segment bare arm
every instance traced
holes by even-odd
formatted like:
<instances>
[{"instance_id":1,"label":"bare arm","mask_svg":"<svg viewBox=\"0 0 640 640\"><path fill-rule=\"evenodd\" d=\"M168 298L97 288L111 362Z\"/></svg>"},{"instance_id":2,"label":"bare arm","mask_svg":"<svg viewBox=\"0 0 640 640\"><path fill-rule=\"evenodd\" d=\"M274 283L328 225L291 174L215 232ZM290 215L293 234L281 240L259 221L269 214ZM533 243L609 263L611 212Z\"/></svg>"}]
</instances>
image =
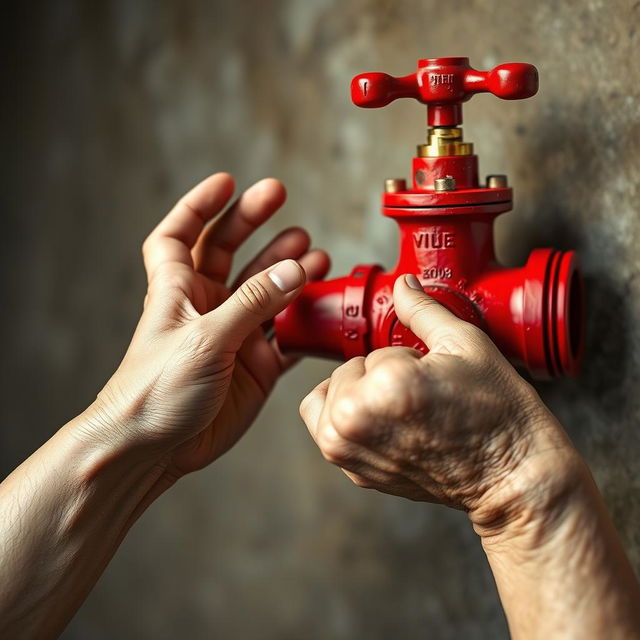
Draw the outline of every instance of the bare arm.
<instances>
[{"instance_id":1,"label":"bare arm","mask_svg":"<svg viewBox=\"0 0 640 640\"><path fill-rule=\"evenodd\" d=\"M534 391L506 361L483 332L459 319L423 293L414 277L398 278L393 300L400 320L431 348L426 356L407 348L391 347L345 363L310 393L301 405L301 414L325 458L343 469L357 485L413 499L441 503L467 512L489 559L513 637L523 639L575 638L588 639L640 637L640 589L588 469L559 424Z\"/></svg>"},{"instance_id":2,"label":"bare arm","mask_svg":"<svg viewBox=\"0 0 640 640\"><path fill-rule=\"evenodd\" d=\"M115 446L92 444L82 435L93 428L127 428L127 424L105 425L90 409L62 429L0 484L0 536L2 540L0 555L0 629L4 638L49 638L58 635L89 592L136 518L148 506L147 494L159 495L169 484L166 476L167 458L129 445Z\"/></svg>"},{"instance_id":3,"label":"bare arm","mask_svg":"<svg viewBox=\"0 0 640 640\"><path fill-rule=\"evenodd\" d=\"M149 285L143 313L124 361L90 408L68 424L0 484L0 638L54 638L77 610L131 526L152 501L184 474L206 466L233 446L251 424L281 373L294 363L283 356L260 328L301 291L306 273L312 278L322 277L329 267L325 252L309 251L309 236L300 229L289 229L278 236L250 262L233 285L227 286L233 251L285 201L284 187L275 180L260 181L222 212L233 191L233 181L228 174L215 174L197 186L179 202L144 242L144 256Z\"/></svg>"},{"instance_id":4,"label":"bare arm","mask_svg":"<svg viewBox=\"0 0 640 640\"><path fill-rule=\"evenodd\" d=\"M598 638L625 639L640 637L640 589L599 492L586 466L574 450L568 449L524 463L520 478L513 478L512 485L499 500L506 501L501 511L483 513L481 507L470 515L488 558L509 623L514 638Z\"/></svg>"}]
</instances>

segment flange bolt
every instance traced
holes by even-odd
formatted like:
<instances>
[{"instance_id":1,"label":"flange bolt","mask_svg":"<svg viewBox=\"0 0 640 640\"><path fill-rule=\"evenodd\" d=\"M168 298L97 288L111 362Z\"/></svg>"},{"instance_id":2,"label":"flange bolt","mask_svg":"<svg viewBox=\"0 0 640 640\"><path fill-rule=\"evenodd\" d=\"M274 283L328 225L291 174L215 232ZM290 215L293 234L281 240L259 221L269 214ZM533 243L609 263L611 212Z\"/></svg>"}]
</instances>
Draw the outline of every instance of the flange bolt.
<instances>
[{"instance_id":1,"label":"flange bolt","mask_svg":"<svg viewBox=\"0 0 640 640\"><path fill-rule=\"evenodd\" d=\"M488 175L486 181L487 188L506 188L508 185L507 176L503 174L498 174L494 175Z\"/></svg>"},{"instance_id":2,"label":"flange bolt","mask_svg":"<svg viewBox=\"0 0 640 640\"><path fill-rule=\"evenodd\" d=\"M407 184L405 178L391 178L385 180L385 193L394 193L407 190Z\"/></svg>"},{"instance_id":3,"label":"flange bolt","mask_svg":"<svg viewBox=\"0 0 640 640\"><path fill-rule=\"evenodd\" d=\"M440 178L435 179L434 184L434 191L452 191L456 189L456 181L451 175L447 175L446 177Z\"/></svg>"}]
</instances>

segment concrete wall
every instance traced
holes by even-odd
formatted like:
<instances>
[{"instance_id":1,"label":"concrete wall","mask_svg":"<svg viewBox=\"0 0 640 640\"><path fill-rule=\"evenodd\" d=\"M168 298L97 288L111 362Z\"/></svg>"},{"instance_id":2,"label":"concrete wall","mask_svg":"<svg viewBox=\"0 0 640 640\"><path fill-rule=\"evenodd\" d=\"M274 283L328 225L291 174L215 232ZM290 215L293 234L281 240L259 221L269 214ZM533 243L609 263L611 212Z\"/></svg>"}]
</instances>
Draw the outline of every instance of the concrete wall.
<instances>
[{"instance_id":1,"label":"concrete wall","mask_svg":"<svg viewBox=\"0 0 640 640\"><path fill-rule=\"evenodd\" d=\"M640 567L640 219L638 215L640 143L639 3L629 0L552 1L274 0L89 3L71 0L29 4L3 15L4 89L2 104L2 363L0 456L3 473L10 470L62 424L88 404L117 365L140 311L145 286L138 248L146 234L180 194L210 171L231 170L242 188L266 174L283 178L291 195L285 209L242 253L245 258L273 233L289 224L303 224L334 257L333 275L347 272L355 260L394 263L396 232L378 213L379 194L384 177L408 174L414 147L424 136L424 113L414 102L397 103L384 110L364 111L351 106L347 90L352 75L369 69L407 74L420 56L466 55L481 69L511 59L532 62L541 70L541 90L533 100L510 103L479 95L465 110L465 137L476 144L483 173L508 173L516 191L516 209L498 222L499 253L508 263L521 263L534 245L578 249L586 272L589 322L586 365L582 377L538 386L592 467L636 570ZM359 490L320 458L297 414L298 399L332 369L330 363L306 361L280 385L252 431L214 467L187 478L157 502L136 526L63 638L206 638L501 638L507 629L485 559L463 514Z\"/></svg>"}]
</instances>

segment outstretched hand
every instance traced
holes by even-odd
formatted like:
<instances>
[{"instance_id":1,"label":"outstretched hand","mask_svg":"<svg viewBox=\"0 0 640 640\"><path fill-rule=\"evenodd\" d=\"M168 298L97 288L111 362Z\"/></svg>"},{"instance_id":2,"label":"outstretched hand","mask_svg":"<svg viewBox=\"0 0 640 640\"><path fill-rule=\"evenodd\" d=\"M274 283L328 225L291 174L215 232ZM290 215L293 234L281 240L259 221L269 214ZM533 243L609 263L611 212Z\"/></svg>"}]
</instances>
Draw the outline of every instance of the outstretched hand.
<instances>
[{"instance_id":1,"label":"outstretched hand","mask_svg":"<svg viewBox=\"0 0 640 640\"><path fill-rule=\"evenodd\" d=\"M122 440L126 444L148 446L162 453L168 482L206 465L229 449L250 426L280 375L293 364L266 335L262 327L300 293L306 279L323 278L329 267L329 257L321 250L309 250L310 239L304 230L292 227L279 234L247 264L233 284L228 282L234 251L283 204L286 194L283 185L275 179L263 179L244 192L224 213L220 213L233 195L234 183L230 175L221 172L206 179L184 196L144 242L143 253L148 282L144 311L122 364L97 399L91 437ZM101 428L115 423L123 426L119 430Z\"/></svg>"}]
</instances>

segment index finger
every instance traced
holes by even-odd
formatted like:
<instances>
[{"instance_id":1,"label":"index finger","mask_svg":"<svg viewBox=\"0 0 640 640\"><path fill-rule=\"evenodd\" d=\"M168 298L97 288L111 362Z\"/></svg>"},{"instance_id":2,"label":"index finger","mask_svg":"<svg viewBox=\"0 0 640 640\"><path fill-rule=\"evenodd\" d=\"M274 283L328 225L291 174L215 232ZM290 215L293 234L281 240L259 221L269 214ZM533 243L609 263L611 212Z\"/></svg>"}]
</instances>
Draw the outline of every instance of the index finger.
<instances>
[{"instance_id":1,"label":"index finger","mask_svg":"<svg viewBox=\"0 0 640 640\"><path fill-rule=\"evenodd\" d=\"M211 280L226 283L231 268L234 255L241 244L282 206L286 198L286 190L281 182L272 178L267 178L257 182L244 192L214 224L208 226L199 238L192 252L195 268L202 274Z\"/></svg>"},{"instance_id":2,"label":"index finger","mask_svg":"<svg viewBox=\"0 0 640 640\"><path fill-rule=\"evenodd\" d=\"M207 222L221 211L232 195L234 188L233 178L227 173L217 173L205 179L184 195L147 238L143 245L143 257L148 280L152 278L155 271L161 264L175 262L193 267L191 251Z\"/></svg>"}]
</instances>

